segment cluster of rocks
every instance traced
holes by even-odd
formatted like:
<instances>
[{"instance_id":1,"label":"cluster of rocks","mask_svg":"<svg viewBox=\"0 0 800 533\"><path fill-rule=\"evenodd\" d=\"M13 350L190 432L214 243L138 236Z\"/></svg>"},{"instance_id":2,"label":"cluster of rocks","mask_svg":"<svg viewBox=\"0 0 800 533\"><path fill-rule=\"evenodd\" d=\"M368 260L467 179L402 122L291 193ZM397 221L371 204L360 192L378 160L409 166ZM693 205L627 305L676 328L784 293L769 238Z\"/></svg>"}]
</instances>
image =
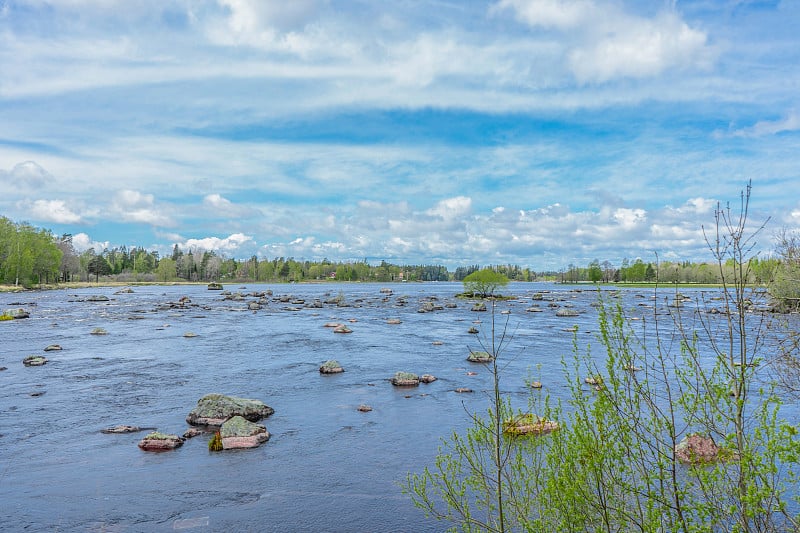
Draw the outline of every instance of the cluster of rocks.
<instances>
[{"instance_id":1,"label":"cluster of rocks","mask_svg":"<svg viewBox=\"0 0 800 533\"><path fill-rule=\"evenodd\" d=\"M406 387L417 386L421 383L428 384L437 380L437 378L430 374L424 374L420 376L414 373L409 372L399 371L394 374L390 381L394 386L401 387Z\"/></svg>"},{"instance_id":2,"label":"cluster of rocks","mask_svg":"<svg viewBox=\"0 0 800 533\"><path fill-rule=\"evenodd\" d=\"M182 436L152 430L139 441L138 447L146 451L167 451L182 446L186 440L201 434L212 432L221 440L221 449L225 450L257 447L269 440L270 435L265 426L256 422L273 414L275 410L258 400L241 398L219 394L209 394L201 398L186 417L186 422L192 426ZM104 433L130 433L154 428L143 428L131 425L120 425L100 430Z\"/></svg>"}]
</instances>

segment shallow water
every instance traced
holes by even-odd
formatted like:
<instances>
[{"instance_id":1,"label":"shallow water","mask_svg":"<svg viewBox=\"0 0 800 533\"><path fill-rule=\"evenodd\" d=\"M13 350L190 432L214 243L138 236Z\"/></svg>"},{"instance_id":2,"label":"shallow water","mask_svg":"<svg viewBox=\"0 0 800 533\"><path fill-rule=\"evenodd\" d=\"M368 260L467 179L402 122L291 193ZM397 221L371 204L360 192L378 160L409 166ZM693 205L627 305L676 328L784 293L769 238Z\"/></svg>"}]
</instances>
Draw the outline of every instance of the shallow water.
<instances>
[{"instance_id":1,"label":"shallow water","mask_svg":"<svg viewBox=\"0 0 800 533\"><path fill-rule=\"evenodd\" d=\"M441 531L445 525L425 519L398 487L406 475L433 463L441 437L467 427L467 412L486 409L491 379L485 368L464 361L469 349L480 350L479 339L490 334L491 314L472 312L470 303L453 298L462 285L453 283L225 286L234 292L274 291L267 305L255 313L202 286L135 287L133 294L117 294L110 287L0 295L0 308L24 307L32 318L0 323L0 396L0 523L6 531ZM566 394L560 358L572 352L572 324L578 325L578 344L597 343L596 292L538 283L510 285L508 291L519 298L498 304L498 333L506 318L513 337L505 352L502 390L524 408L530 393L525 379L538 379L555 398ZM183 447L166 453L145 453L136 446L144 433L102 435L101 429L120 424L157 428L163 432L183 434L186 416L201 396L213 392L263 400L276 411L263 422L273 437L258 449L209 453L206 435L187 440ZM399 370L435 374L439 381L410 389L393 388L387 380ZM533 294L542 290L560 306L571 306L582 313L576 318L559 318L544 300L541 313L526 313ZM630 315L648 312L653 290L621 290L622 305ZM276 301L283 294L310 301L343 295L350 307L298 308L302 305ZM51 344L60 344L64 350L45 353L49 362L41 367L23 367L21 360ZM418 314L421 302L432 297L458 307ZM321 376L317 367L327 359L339 359L346 373ZM330 321L346 322L354 333L337 335L322 325ZM189 309L162 309L184 296L191 298ZM109 302L84 302L89 295L108 295ZM695 296L688 310L709 293L682 290ZM457 394L457 387L470 387L474 394ZM373 412L358 412L359 404L370 404ZM466 332L473 324L482 330L478 336ZM101 336L89 334L99 326L109 333ZM388 318L401 318L401 325L386 324ZM380 293L383 286L394 289L390 297Z\"/></svg>"}]
</instances>

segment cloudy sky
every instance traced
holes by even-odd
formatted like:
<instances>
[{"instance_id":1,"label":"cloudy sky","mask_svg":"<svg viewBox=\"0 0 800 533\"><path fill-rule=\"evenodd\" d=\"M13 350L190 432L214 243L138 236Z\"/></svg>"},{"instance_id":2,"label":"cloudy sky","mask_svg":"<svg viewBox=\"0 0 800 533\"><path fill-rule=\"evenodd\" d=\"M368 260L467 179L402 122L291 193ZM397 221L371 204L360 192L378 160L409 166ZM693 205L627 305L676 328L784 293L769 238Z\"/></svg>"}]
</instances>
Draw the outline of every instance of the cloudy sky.
<instances>
[{"instance_id":1,"label":"cloudy sky","mask_svg":"<svg viewBox=\"0 0 800 533\"><path fill-rule=\"evenodd\" d=\"M540 270L625 258L710 260L700 227L713 225L717 202L738 204L741 190L752 179L751 220L771 219L758 247L768 253L776 230L800 225L800 1L767 0L151 0L0 0L0 215L75 236L77 248L135 245L167 252L174 244L217 250L229 257L286 257L457 265L514 263Z\"/></svg>"}]
</instances>

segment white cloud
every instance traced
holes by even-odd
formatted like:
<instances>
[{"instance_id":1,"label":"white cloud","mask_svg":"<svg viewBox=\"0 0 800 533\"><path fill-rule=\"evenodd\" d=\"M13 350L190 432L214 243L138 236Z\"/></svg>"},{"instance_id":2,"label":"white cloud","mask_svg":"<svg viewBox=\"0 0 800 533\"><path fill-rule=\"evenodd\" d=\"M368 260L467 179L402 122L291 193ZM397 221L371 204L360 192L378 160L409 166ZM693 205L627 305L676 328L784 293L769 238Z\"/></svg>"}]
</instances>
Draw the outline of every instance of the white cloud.
<instances>
[{"instance_id":1,"label":"white cloud","mask_svg":"<svg viewBox=\"0 0 800 533\"><path fill-rule=\"evenodd\" d=\"M227 238L209 237L198 239L189 239L182 243L179 243L180 248L184 250L193 249L197 249L209 251L217 251L230 254L234 254L251 245L255 244L254 237L240 233L229 235Z\"/></svg>"},{"instance_id":2,"label":"white cloud","mask_svg":"<svg viewBox=\"0 0 800 533\"><path fill-rule=\"evenodd\" d=\"M674 13L662 13L654 20L626 20L613 33L570 51L569 60L573 72L579 82L605 82L618 77L628 77L639 78L655 76L671 68L706 68L709 64L709 52L706 47L707 37L705 33L691 28Z\"/></svg>"},{"instance_id":3,"label":"white cloud","mask_svg":"<svg viewBox=\"0 0 800 533\"><path fill-rule=\"evenodd\" d=\"M775 135L784 132L800 131L800 113L793 109L783 118L773 121L758 121L751 127L735 130L731 135L735 137L761 137L771 135Z\"/></svg>"},{"instance_id":4,"label":"white cloud","mask_svg":"<svg viewBox=\"0 0 800 533\"><path fill-rule=\"evenodd\" d=\"M72 242L73 246L78 253L88 250L91 248L97 253L101 253L104 249L112 247L109 241L94 241L85 233L80 232L72 236Z\"/></svg>"},{"instance_id":5,"label":"white cloud","mask_svg":"<svg viewBox=\"0 0 800 533\"><path fill-rule=\"evenodd\" d=\"M593 1L589 0L502 0L490 8L490 13L497 13L503 10L512 9L518 19L533 27L554 28L564 30L585 24L597 7Z\"/></svg>"},{"instance_id":6,"label":"white cloud","mask_svg":"<svg viewBox=\"0 0 800 533\"><path fill-rule=\"evenodd\" d=\"M427 215L439 217L446 221L450 221L464 216L470 213L472 202L471 198L463 196L460 196L439 201L434 207L426 211Z\"/></svg>"},{"instance_id":7,"label":"white cloud","mask_svg":"<svg viewBox=\"0 0 800 533\"><path fill-rule=\"evenodd\" d=\"M16 187L22 187L30 189L39 189L53 182L54 180L53 176L39 164L33 161L25 161L15 165L10 171L0 170L0 182L5 181Z\"/></svg>"},{"instance_id":8,"label":"white cloud","mask_svg":"<svg viewBox=\"0 0 800 533\"><path fill-rule=\"evenodd\" d=\"M569 67L579 83L602 83L618 78L643 78L656 76L671 68L708 68L716 53L708 46L706 32L690 27L674 10L665 10L650 18L628 13L616 3L591 0L502 0L492 8L491 12L513 11L517 19L533 28L555 29L564 33L568 50L566 54Z\"/></svg>"},{"instance_id":9,"label":"white cloud","mask_svg":"<svg viewBox=\"0 0 800 533\"><path fill-rule=\"evenodd\" d=\"M619 208L614 211L613 218L623 229L631 229L642 223L646 222L647 219L645 210L639 208L635 209Z\"/></svg>"},{"instance_id":10,"label":"white cloud","mask_svg":"<svg viewBox=\"0 0 800 533\"><path fill-rule=\"evenodd\" d=\"M145 223L154 226L170 227L176 225L175 221L164 212L166 206L156 206L153 194L143 194L138 191L132 190L120 190L115 195L110 206L112 211L113 215L119 217L120 221Z\"/></svg>"},{"instance_id":11,"label":"white cloud","mask_svg":"<svg viewBox=\"0 0 800 533\"><path fill-rule=\"evenodd\" d=\"M26 211L29 217L34 220L62 224L79 224L84 222L83 218L69 208L64 200L40 200L31 201L26 201L18 203L18 208Z\"/></svg>"},{"instance_id":12,"label":"white cloud","mask_svg":"<svg viewBox=\"0 0 800 533\"><path fill-rule=\"evenodd\" d=\"M203 199L203 207L207 210L202 214L205 216L211 215L221 217L250 218L259 215L259 210L235 204L217 193L206 195Z\"/></svg>"}]
</instances>

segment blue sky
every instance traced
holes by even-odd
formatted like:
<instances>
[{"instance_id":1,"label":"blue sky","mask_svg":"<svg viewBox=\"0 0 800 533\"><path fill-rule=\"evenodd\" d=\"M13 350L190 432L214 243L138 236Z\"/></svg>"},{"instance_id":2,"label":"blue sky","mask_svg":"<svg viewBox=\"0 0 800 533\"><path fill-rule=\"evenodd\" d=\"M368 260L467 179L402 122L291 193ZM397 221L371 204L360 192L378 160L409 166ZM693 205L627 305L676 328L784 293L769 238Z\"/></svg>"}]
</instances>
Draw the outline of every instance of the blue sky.
<instances>
[{"instance_id":1,"label":"blue sky","mask_svg":"<svg viewBox=\"0 0 800 533\"><path fill-rule=\"evenodd\" d=\"M751 221L770 220L757 249L769 254L778 228L800 229L800 2L757 0L636 1L614 0L348 0L0 0L0 215L72 235L78 249L136 245L165 252L175 245L215 250L229 257L285 257L457 265L513 263L541 270L622 258L711 260L701 229L712 225L717 202L738 204L740 192L752 179Z\"/></svg>"}]
</instances>

